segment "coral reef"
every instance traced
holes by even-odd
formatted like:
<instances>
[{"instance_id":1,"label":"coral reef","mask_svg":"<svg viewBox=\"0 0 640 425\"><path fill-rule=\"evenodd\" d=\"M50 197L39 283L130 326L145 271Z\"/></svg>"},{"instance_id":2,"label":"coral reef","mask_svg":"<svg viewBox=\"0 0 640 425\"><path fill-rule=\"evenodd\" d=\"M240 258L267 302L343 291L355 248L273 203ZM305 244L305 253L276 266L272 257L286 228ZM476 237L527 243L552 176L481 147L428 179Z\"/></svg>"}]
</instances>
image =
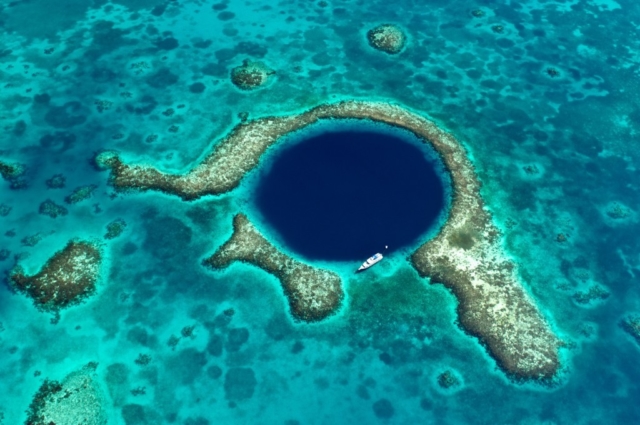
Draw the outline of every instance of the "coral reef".
<instances>
[{"instance_id":1,"label":"coral reef","mask_svg":"<svg viewBox=\"0 0 640 425\"><path fill-rule=\"evenodd\" d=\"M182 337L187 338L194 338L195 334L194 336L195 325L190 325L192 326L186 326L181 329L181 333Z\"/></svg>"},{"instance_id":2,"label":"coral reef","mask_svg":"<svg viewBox=\"0 0 640 425\"><path fill-rule=\"evenodd\" d=\"M548 76L552 78L555 78L560 76L560 73L556 68L550 67L545 71Z\"/></svg>"},{"instance_id":3,"label":"coral reef","mask_svg":"<svg viewBox=\"0 0 640 425\"><path fill-rule=\"evenodd\" d=\"M613 219L617 220L627 218L630 214L630 209L625 206L615 201L606 212L607 216Z\"/></svg>"},{"instance_id":4,"label":"coral reef","mask_svg":"<svg viewBox=\"0 0 640 425\"><path fill-rule=\"evenodd\" d=\"M71 240L64 248L53 255L36 275L28 276L19 264L11 272L9 278L11 284L16 290L29 296L39 310L56 312L61 309L80 302L95 291L96 283L99 277L102 256L98 247L88 242Z\"/></svg>"},{"instance_id":5,"label":"coral reef","mask_svg":"<svg viewBox=\"0 0 640 425\"><path fill-rule=\"evenodd\" d=\"M265 84L271 75L275 74L275 71L261 62L254 62L247 59L243 61L243 64L232 69L231 74L231 79L234 85L243 90L253 90Z\"/></svg>"},{"instance_id":6,"label":"coral reef","mask_svg":"<svg viewBox=\"0 0 640 425\"><path fill-rule=\"evenodd\" d=\"M406 37L402 29L395 25L389 24L383 24L372 29L367 32L367 38L371 47L389 54L397 54L401 52L405 45L406 41Z\"/></svg>"},{"instance_id":7,"label":"coral reef","mask_svg":"<svg viewBox=\"0 0 640 425\"><path fill-rule=\"evenodd\" d=\"M91 363L80 370L70 374L61 382L46 379L34 396L27 412L28 416L25 425L79 425L106 425L107 421L105 413L102 407L103 398L99 385L96 381L95 369L97 364Z\"/></svg>"},{"instance_id":8,"label":"coral reef","mask_svg":"<svg viewBox=\"0 0 640 425\"><path fill-rule=\"evenodd\" d=\"M218 269L224 268L235 261L241 261L253 264L274 275L279 279L288 298L292 314L298 319L306 321L317 321L325 318L336 310L342 301L343 293L340 278L335 273L306 265L285 255L267 241L242 213L234 217L233 225L234 229L232 237L212 256L204 261L205 265Z\"/></svg>"},{"instance_id":9,"label":"coral reef","mask_svg":"<svg viewBox=\"0 0 640 425\"><path fill-rule=\"evenodd\" d=\"M600 285L595 284L595 285L590 286L588 290L584 291L578 291L572 296L576 303L581 304L589 304L595 301L604 300L608 298L610 294L605 288Z\"/></svg>"},{"instance_id":10,"label":"coral reef","mask_svg":"<svg viewBox=\"0 0 640 425\"><path fill-rule=\"evenodd\" d=\"M136 359L135 358L135 363L140 366L146 366L150 363L152 359L150 355L146 354L140 353Z\"/></svg>"},{"instance_id":11,"label":"coral reef","mask_svg":"<svg viewBox=\"0 0 640 425\"><path fill-rule=\"evenodd\" d=\"M52 218L56 218L59 216L64 216L68 214L67 208L57 204L53 201L51 199L47 199L40 204L39 209L39 214L46 215Z\"/></svg>"},{"instance_id":12,"label":"coral reef","mask_svg":"<svg viewBox=\"0 0 640 425\"><path fill-rule=\"evenodd\" d=\"M126 227L126 222L122 219L117 219L107 224L107 232L104 236L105 239L114 239L122 234Z\"/></svg>"},{"instance_id":13,"label":"coral reef","mask_svg":"<svg viewBox=\"0 0 640 425\"><path fill-rule=\"evenodd\" d=\"M634 338L637 343L640 344L640 315L635 314L622 320L621 325L622 329L626 331L630 335Z\"/></svg>"},{"instance_id":14,"label":"coral reef","mask_svg":"<svg viewBox=\"0 0 640 425\"><path fill-rule=\"evenodd\" d=\"M393 417L395 413L395 410L391 402L387 398L382 398L373 403L372 406L373 411L376 417L383 420L387 420Z\"/></svg>"},{"instance_id":15,"label":"coral reef","mask_svg":"<svg viewBox=\"0 0 640 425\"><path fill-rule=\"evenodd\" d=\"M55 189L64 188L66 183L66 178L61 174L55 174L50 178L46 180L46 186L50 189Z\"/></svg>"},{"instance_id":16,"label":"coral reef","mask_svg":"<svg viewBox=\"0 0 640 425\"><path fill-rule=\"evenodd\" d=\"M516 378L551 378L559 367L558 340L523 287L515 265L504 252L500 232L493 223L490 212L485 209L480 193L480 184L465 149L455 138L424 118L403 108L387 103L346 101L333 104L322 105L297 115L263 118L238 124L203 161L184 175L165 174L152 167L123 164L115 152L103 152L96 157L96 164L103 169L111 169L111 184L117 189L158 190L190 200L206 195L225 193L237 187L245 174L257 166L263 153L283 136L321 120L339 118L366 119L406 129L431 145L438 152L451 175L454 194L449 219L437 236L420 247L411 257L411 262L421 275L430 278L433 283L442 283L453 292L459 301L458 309L459 323L464 330L481 341L503 369ZM245 216L238 216L235 235L208 263L221 268L236 259L253 263L275 274L282 273L269 256L280 254L249 224ZM251 249L252 243L269 248L261 254ZM245 227L250 230L243 232L237 230ZM300 302L290 296L290 302Z\"/></svg>"},{"instance_id":17,"label":"coral reef","mask_svg":"<svg viewBox=\"0 0 640 425\"><path fill-rule=\"evenodd\" d=\"M10 163L0 160L0 174L6 181L11 181L19 177L24 174L25 170L25 166L21 164L15 163Z\"/></svg>"},{"instance_id":18,"label":"coral reef","mask_svg":"<svg viewBox=\"0 0 640 425\"><path fill-rule=\"evenodd\" d=\"M0 217L6 217L11 211L12 209L13 208L5 204L0 204Z\"/></svg>"},{"instance_id":19,"label":"coral reef","mask_svg":"<svg viewBox=\"0 0 640 425\"><path fill-rule=\"evenodd\" d=\"M15 163L11 163L0 160L0 176L4 179L10 183L10 189L23 189L27 187L27 182L21 177L26 173L26 168L23 164Z\"/></svg>"},{"instance_id":20,"label":"coral reef","mask_svg":"<svg viewBox=\"0 0 640 425\"><path fill-rule=\"evenodd\" d=\"M447 370L438 375L437 380L438 385L444 389L448 389L460 385L460 381L458 377L451 371Z\"/></svg>"},{"instance_id":21,"label":"coral reef","mask_svg":"<svg viewBox=\"0 0 640 425\"><path fill-rule=\"evenodd\" d=\"M65 198L65 202L71 204L75 204L87 199L90 198L97 187L96 185L87 185L81 186L76 188L72 193Z\"/></svg>"},{"instance_id":22,"label":"coral reef","mask_svg":"<svg viewBox=\"0 0 640 425\"><path fill-rule=\"evenodd\" d=\"M145 395L146 393L146 387L144 386L139 386L134 388L129 392L134 396Z\"/></svg>"},{"instance_id":23,"label":"coral reef","mask_svg":"<svg viewBox=\"0 0 640 425\"><path fill-rule=\"evenodd\" d=\"M257 382L254 371L249 368L235 367L228 370L225 376L224 385L225 397L230 401L239 401L249 399L253 396Z\"/></svg>"},{"instance_id":24,"label":"coral reef","mask_svg":"<svg viewBox=\"0 0 640 425\"><path fill-rule=\"evenodd\" d=\"M32 235L26 236L22 239L21 238L21 242L24 246L33 247L39 243L46 235L42 233L39 232Z\"/></svg>"}]
</instances>

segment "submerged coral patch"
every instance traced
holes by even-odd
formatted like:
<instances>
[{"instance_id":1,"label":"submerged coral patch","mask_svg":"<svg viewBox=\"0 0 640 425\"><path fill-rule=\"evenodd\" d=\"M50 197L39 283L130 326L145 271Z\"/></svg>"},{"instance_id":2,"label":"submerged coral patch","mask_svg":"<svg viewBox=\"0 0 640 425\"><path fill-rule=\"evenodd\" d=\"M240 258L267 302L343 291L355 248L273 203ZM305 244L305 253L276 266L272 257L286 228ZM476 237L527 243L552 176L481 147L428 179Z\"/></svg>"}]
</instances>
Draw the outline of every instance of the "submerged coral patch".
<instances>
[{"instance_id":1,"label":"submerged coral patch","mask_svg":"<svg viewBox=\"0 0 640 425\"><path fill-rule=\"evenodd\" d=\"M59 216L64 216L68 214L68 210L64 206L56 204L55 202L50 199L47 199L40 204L39 209L39 214L46 215L52 218L56 218Z\"/></svg>"},{"instance_id":2,"label":"submerged coral patch","mask_svg":"<svg viewBox=\"0 0 640 425\"><path fill-rule=\"evenodd\" d=\"M46 114L44 118L47 123L54 127L63 129L73 127L81 124L85 122L87 118L87 110L79 101L71 101L59 106L52 106Z\"/></svg>"}]
</instances>

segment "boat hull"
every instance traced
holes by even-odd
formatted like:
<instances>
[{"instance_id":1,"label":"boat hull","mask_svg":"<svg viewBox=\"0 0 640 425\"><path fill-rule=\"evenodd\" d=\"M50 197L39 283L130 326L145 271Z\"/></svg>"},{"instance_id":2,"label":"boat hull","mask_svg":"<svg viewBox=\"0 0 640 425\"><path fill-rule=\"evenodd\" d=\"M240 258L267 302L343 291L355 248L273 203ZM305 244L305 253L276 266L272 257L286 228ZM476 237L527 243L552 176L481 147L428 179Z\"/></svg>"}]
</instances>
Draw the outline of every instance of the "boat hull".
<instances>
[{"instance_id":1,"label":"boat hull","mask_svg":"<svg viewBox=\"0 0 640 425\"><path fill-rule=\"evenodd\" d=\"M383 259L383 255L379 253L378 253L373 256L367 259L359 268L356 272L360 272L365 270L376 264L382 260Z\"/></svg>"}]
</instances>

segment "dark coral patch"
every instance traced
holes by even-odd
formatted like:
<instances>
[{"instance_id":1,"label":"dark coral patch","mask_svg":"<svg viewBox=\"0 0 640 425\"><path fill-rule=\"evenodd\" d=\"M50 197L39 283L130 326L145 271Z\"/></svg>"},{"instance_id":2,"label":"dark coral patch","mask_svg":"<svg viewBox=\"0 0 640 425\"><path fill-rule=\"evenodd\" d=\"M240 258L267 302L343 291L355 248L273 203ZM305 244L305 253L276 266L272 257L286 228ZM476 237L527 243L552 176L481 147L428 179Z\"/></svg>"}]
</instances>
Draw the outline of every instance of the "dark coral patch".
<instances>
[{"instance_id":1,"label":"dark coral patch","mask_svg":"<svg viewBox=\"0 0 640 425\"><path fill-rule=\"evenodd\" d=\"M226 398L231 401L243 400L251 398L253 395L257 382L254 371L248 368L230 368L225 377L224 387Z\"/></svg>"},{"instance_id":2,"label":"dark coral patch","mask_svg":"<svg viewBox=\"0 0 640 425\"><path fill-rule=\"evenodd\" d=\"M156 107L158 103L153 96L149 95L143 95L139 100L134 103L129 103L125 105L125 109L129 112L139 115L147 115L151 113Z\"/></svg>"},{"instance_id":3,"label":"dark coral patch","mask_svg":"<svg viewBox=\"0 0 640 425\"><path fill-rule=\"evenodd\" d=\"M171 50L175 49L180 46L178 40L172 37L167 37L155 41L155 43L154 43L159 50Z\"/></svg>"},{"instance_id":4,"label":"dark coral patch","mask_svg":"<svg viewBox=\"0 0 640 425\"><path fill-rule=\"evenodd\" d=\"M43 148L55 151L63 152L73 147L76 140L76 136L72 133L62 131L58 131L53 133L47 134L40 138L39 143Z\"/></svg>"},{"instance_id":5,"label":"dark coral patch","mask_svg":"<svg viewBox=\"0 0 640 425\"><path fill-rule=\"evenodd\" d=\"M44 118L48 124L56 128L70 128L81 124L85 122L88 117L84 114L87 112L80 102L76 101L70 101L61 106L54 106L49 109Z\"/></svg>"},{"instance_id":6,"label":"dark coral patch","mask_svg":"<svg viewBox=\"0 0 640 425\"><path fill-rule=\"evenodd\" d=\"M115 80L118 75L110 69L101 67L96 67L91 73L91 77L94 82L101 83L106 83L111 82Z\"/></svg>"},{"instance_id":7,"label":"dark coral patch","mask_svg":"<svg viewBox=\"0 0 640 425\"><path fill-rule=\"evenodd\" d=\"M395 410L393 406L389 400L383 398L373 403L372 407L375 415L381 419L389 419L395 414Z\"/></svg>"},{"instance_id":8,"label":"dark coral patch","mask_svg":"<svg viewBox=\"0 0 640 425\"><path fill-rule=\"evenodd\" d=\"M63 206L56 204L53 200L48 199L40 204L39 209L40 214L48 216L52 218L56 218L60 216L64 216L68 214L68 210Z\"/></svg>"},{"instance_id":9,"label":"dark coral patch","mask_svg":"<svg viewBox=\"0 0 640 425\"><path fill-rule=\"evenodd\" d=\"M206 87L203 83L199 82L197 82L189 86L189 90L191 93L198 94L202 93L205 91Z\"/></svg>"},{"instance_id":10,"label":"dark coral patch","mask_svg":"<svg viewBox=\"0 0 640 425\"><path fill-rule=\"evenodd\" d=\"M178 75L171 72L170 69L165 67L160 69L154 74L147 78L147 84L152 87L160 89L166 87L171 86L177 83L179 79Z\"/></svg>"},{"instance_id":11,"label":"dark coral patch","mask_svg":"<svg viewBox=\"0 0 640 425\"><path fill-rule=\"evenodd\" d=\"M222 21L228 21L234 18L235 18L235 14L231 12L227 11L224 11L218 14L218 19Z\"/></svg>"},{"instance_id":12,"label":"dark coral patch","mask_svg":"<svg viewBox=\"0 0 640 425\"><path fill-rule=\"evenodd\" d=\"M190 242L192 238L192 230L180 220L176 218L167 216L155 217L147 221L147 234L143 243L143 247L156 258L165 259L175 257L175 251L176 247L185 248Z\"/></svg>"}]
</instances>

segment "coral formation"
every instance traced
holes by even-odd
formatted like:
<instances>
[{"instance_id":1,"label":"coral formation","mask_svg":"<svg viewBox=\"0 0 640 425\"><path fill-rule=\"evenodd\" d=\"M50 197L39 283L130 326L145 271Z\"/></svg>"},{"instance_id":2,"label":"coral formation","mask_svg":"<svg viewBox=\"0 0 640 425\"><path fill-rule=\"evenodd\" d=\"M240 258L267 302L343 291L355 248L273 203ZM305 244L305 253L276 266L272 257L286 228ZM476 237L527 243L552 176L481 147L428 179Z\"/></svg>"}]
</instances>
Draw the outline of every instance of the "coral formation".
<instances>
[{"instance_id":1,"label":"coral formation","mask_svg":"<svg viewBox=\"0 0 640 425\"><path fill-rule=\"evenodd\" d=\"M55 189L64 188L66 183L66 178L61 174L55 174L50 178L46 180L46 186L50 189Z\"/></svg>"},{"instance_id":2,"label":"coral formation","mask_svg":"<svg viewBox=\"0 0 640 425\"><path fill-rule=\"evenodd\" d=\"M33 247L34 246L38 244L46 235L43 234L39 232L32 235L26 236L22 239L21 238L21 243L25 246Z\"/></svg>"},{"instance_id":3,"label":"coral formation","mask_svg":"<svg viewBox=\"0 0 640 425\"><path fill-rule=\"evenodd\" d=\"M606 213L608 217L618 220L626 218L630 215L630 209L625 206L617 202L615 202L607 209Z\"/></svg>"},{"instance_id":4,"label":"coral formation","mask_svg":"<svg viewBox=\"0 0 640 425\"><path fill-rule=\"evenodd\" d=\"M621 322L621 326L623 330L624 330L636 340L636 342L640 344L640 315L633 315L626 318Z\"/></svg>"},{"instance_id":5,"label":"coral formation","mask_svg":"<svg viewBox=\"0 0 640 425\"><path fill-rule=\"evenodd\" d=\"M372 408L374 413L377 418L385 420L385 419L389 419L394 416L395 410L391 402L387 398L383 398L378 400L372 404Z\"/></svg>"},{"instance_id":6,"label":"coral formation","mask_svg":"<svg viewBox=\"0 0 640 425\"><path fill-rule=\"evenodd\" d=\"M135 358L135 363L140 366L146 366L150 363L152 359L150 355L146 354L140 353L136 359Z\"/></svg>"},{"instance_id":7,"label":"coral formation","mask_svg":"<svg viewBox=\"0 0 640 425\"><path fill-rule=\"evenodd\" d=\"M233 223L234 231L232 237L212 256L204 260L204 264L216 269L221 269L236 261L251 263L274 275L279 279L288 298L292 313L296 318L306 321L317 321L325 318L336 310L342 301L343 295L340 277L334 273L306 265L289 257L281 252L265 239L243 214L239 214L234 217Z\"/></svg>"},{"instance_id":8,"label":"coral formation","mask_svg":"<svg viewBox=\"0 0 640 425\"><path fill-rule=\"evenodd\" d=\"M256 62L246 59L241 66L238 66L232 69L231 74L231 79L234 85L243 90L253 90L265 84L271 75L275 74L275 71L261 62Z\"/></svg>"},{"instance_id":9,"label":"coral formation","mask_svg":"<svg viewBox=\"0 0 640 425\"><path fill-rule=\"evenodd\" d=\"M11 211L12 209L13 208L5 204L0 204L0 217L6 217Z\"/></svg>"},{"instance_id":10,"label":"coral formation","mask_svg":"<svg viewBox=\"0 0 640 425\"><path fill-rule=\"evenodd\" d=\"M96 185L87 185L76 188L69 196L65 197L65 202L71 204L75 204L91 197L93 193L97 187Z\"/></svg>"},{"instance_id":11,"label":"coral formation","mask_svg":"<svg viewBox=\"0 0 640 425\"><path fill-rule=\"evenodd\" d=\"M560 75L560 73L556 68L550 67L546 69L546 73L549 77L554 78L559 77Z\"/></svg>"},{"instance_id":12,"label":"coral formation","mask_svg":"<svg viewBox=\"0 0 640 425\"><path fill-rule=\"evenodd\" d=\"M406 41L406 37L402 29L395 25L389 24L383 24L372 29L367 32L367 38L371 47L389 54L398 54L404 48Z\"/></svg>"},{"instance_id":13,"label":"coral formation","mask_svg":"<svg viewBox=\"0 0 640 425\"><path fill-rule=\"evenodd\" d=\"M59 216L64 216L68 214L68 210L63 206L57 204L53 201L51 199L47 199L40 204L39 209L39 214L46 215L52 218L56 218Z\"/></svg>"},{"instance_id":14,"label":"coral formation","mask_svg":"<svg viewBox=\"0 0 640 425\"><path fill-rule=\"evenodd\" d=\"M439 386L444 389L448 389L460 385L460 380L452 371L448 370L438 375L437 380Z\"/></svg>"},{"instance_id":15,"label":"coral formation","mask_svg":"<svg viewBox=\"0 0 640 425\"><path fill-rule=\"evenodd\" d=\"M0 160L0 176L4 179L10 183L10 189L23 189L27 187L27 182L21 177L25 174L26 168L23 164L15 163L11 163Z\"/></svg>"},{"instance_id":16,"label":"coral formation","mask_svg":"<svg viewBox=\"0 0 640 425\"><path fill-rule=\"evenodd\" d=\"M126 222L122 219L117 219L107 224L107 232L104 236L105 239L114 239L122 234L126 227Z\"/></svg>"},{"instance_id":17,"label":"coral formation","mask_svg":"<svg viewBox=\"0 0 640 425\"><path fill-rule=\"evenodd\" d=\"M595 284L591 286L588 290L584 291L578 291L572 296L576 303L581 304L589 304L595 301L604 300L608 298L610 294L605 288L600 285Z\"/></svg>"},{"instance_id":18,"label":"coral formation","mask_svg":"<svg viewBox=\"0 0 640 425\"><path fill-rule=\"evenodd\" d=\"M25 166L21 164L15 163L11 163L0 160L0 174L6 181L11 181L19 177L24 174L25 170Z\"/></svg>"},{"instance_id":19,"label":"coral formation","mask_svg":"<svg viewBox=\"0 0 640 425\"><path fill-rule=\"evenodd\" d=\"M111 182L116 189L159 190L189 200L206 195L225 193L237 187L245 174L257 166L263 153L284 135L301 129L320 120L341 118L366 119L406 129L434 147L451 175L454 194L449 219L437 236L420 247L411 257L412 263L421 275L443 284L455 294L459 301L458 309L459 323L466 332L479 338L502 368L516 378L551 378L559 367L558 340L523 287L515 265L503 252L501 236L484 204L480 194L480 184L465 149L455 138L424 118L403 108L386 103L346 101L338 103L322 105L297 115L263 118L238 124L203 161L184 175L165 174L152 167L123 164L115 152L103 152L96 157L96 164L103 169L111 169ZM252 226L244 226L247 217L239 216L235 221L240 225L232 238L209 262L215 266L225 266L235 259L251 262L276 274L281 272L268 255L260 255L242 244L270 247L267 251L279 254ZM246 227L249 231L237 232ZM341 288L337 281L335 288Z\"/></svg>"},{"instance_id":20,"label":"coral formation","mask_svg":"<svg viewBox=\"0 0 640 425\"><path fill-rule=\"evenodd\" d=\"M36 275L28 276L19 264L11 272L9 278L11 284L16 290L29 296L39 310L56 312L61 309L80 302L95 291L96 283L99 277L102 256L98 247L88 242L71 240L64 248L53 255Z\"/></svg>"},{"instance_id":21,"label":"coral formation","mask_svg":"<svg viewBox=\"0 0 640 425\"><path fill-rule=\"evenodd\" d=\"M28 416L25 425L75 425L79 424L88 425L107 425L107 419L102 406L103 398L99 385L96 381L95 371L97 364L91 363L80 370L70 374L61 382L46 379L34 396L27 412Z\"/></svg>"},{"instance_id":22,"label":"coral formation","mask_svg":"<svg viewBox=\"0 0 640 425\"><path fill-rule=\"evenodd\" d=\"M224 389L226 398L231 401L238 401L252 398L257 382L254 371L250 368L234 367L228 370L225 376L224 385Z\"/></svg>"}]
</instances>

